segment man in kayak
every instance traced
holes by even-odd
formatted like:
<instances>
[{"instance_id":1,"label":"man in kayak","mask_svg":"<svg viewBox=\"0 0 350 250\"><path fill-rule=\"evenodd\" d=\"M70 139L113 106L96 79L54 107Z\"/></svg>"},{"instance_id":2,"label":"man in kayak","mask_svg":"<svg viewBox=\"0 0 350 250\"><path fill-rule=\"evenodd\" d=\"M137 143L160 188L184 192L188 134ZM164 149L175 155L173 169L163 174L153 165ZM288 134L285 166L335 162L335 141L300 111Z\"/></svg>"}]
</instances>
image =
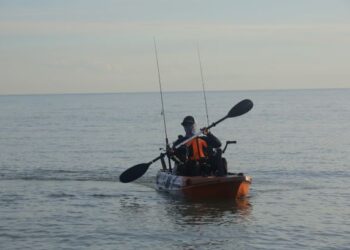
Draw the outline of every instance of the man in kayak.
<instances>
[{"instance_id":1,"label":"man in kayak","mask_svg":"<svg viewBox=\"0 0 350 250\"><path fill-rule=\"evenodd\" d=\"M224 166L221 155L222 153L220 147L221 147L221 143L219 139L213 135L210 131L205 129L206 130L202 130L204 136L197 137L188 142L184 145L174 151L174 155L180 160L176 164L176 174L181 175L187 176L206 175L213 175L222 176L227 173ZM186 140L196 134L196 124L194 118L191 116L186 116L181 124L184 128L185 132L185 136L180 135L178 139L174 144L174 147L180 143Z\"/></svg>"}]
</instances>

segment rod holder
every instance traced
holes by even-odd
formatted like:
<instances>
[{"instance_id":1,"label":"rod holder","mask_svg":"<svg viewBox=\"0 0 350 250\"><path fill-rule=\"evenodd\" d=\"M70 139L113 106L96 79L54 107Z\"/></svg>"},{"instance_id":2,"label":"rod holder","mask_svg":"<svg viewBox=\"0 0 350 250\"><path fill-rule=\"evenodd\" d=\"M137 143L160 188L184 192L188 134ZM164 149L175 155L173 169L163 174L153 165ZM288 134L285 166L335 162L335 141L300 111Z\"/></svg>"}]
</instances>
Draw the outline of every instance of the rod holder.
<instances>
[{"instance_id":1,"label":"rod holder","mask_svg":"<svg viewBox=\"0 0 350 250\"><path fill-rule=\"evenodd\" d=\"M228 145L231 144L235 144L238 142L236 141L226 141L225 148L224 146L223 152L224 154L226 150Z\"/></svg>"}]
</instances>

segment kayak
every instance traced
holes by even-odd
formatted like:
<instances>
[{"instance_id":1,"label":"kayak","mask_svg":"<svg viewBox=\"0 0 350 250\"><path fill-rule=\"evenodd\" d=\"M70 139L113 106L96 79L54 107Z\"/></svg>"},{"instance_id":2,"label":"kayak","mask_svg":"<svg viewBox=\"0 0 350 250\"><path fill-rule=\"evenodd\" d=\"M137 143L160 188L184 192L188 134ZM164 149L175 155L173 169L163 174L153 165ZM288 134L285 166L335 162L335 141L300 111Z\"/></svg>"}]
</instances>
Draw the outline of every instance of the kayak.
<instances>
[{"instance_id":1,"label":"kayak","mask_svg":"<svg viewBox=\"0 0 350 250\"><path fill-rule=\"evenodd\" d=\"M175 175L170 172L171 166L167 167L164 160L165 156L173 154L175 152L169 152L168 149L176 150L190 142L192 140L202 135L204 131L208 131L228 118L238 117L250 111L253 106L253 102L248 99L244 99L231 108L229 112L223 117L207 127L202 128L200 132L196 133L178 144L170 146L166 135L166 150L152 160L145 163L137 164L121 173L118 180L123 183L129 183L143 176L154 162L161 160L163 169L157 174L156 183L156 188L159 190L164 190L173 193L177 193L189 197L199 198L204 197L222 197L239 198L248 195L249 189L251 182L251 177L240 174L229 174L223 177L211 176L197 176L195 177ZM228 144L236 143L236 141L226 141L226 144L221 154L224 154ZM164 121L165 126L165 117L163 115ZM163 113L164 114L164 109L162 105Z\"/></svg>"},{"instance_id":2,"label":"kayak","mask_svg":"<svg viewBox=\"0 0 350 250\"><path fill-rule=\"evenodd\" d=\"M228 175L220 177L218 176L181 176L173 174L167 170L160 170L156 176L156 182L155 186L158 191L164 191L175 195L179 195L185 198L192 199L214 199L218 198L223 199L236 199L244 197L248 195L251 182L252 182L252 178L241 173L237 174L229 173Z\"/></svg>"}]
</instances>

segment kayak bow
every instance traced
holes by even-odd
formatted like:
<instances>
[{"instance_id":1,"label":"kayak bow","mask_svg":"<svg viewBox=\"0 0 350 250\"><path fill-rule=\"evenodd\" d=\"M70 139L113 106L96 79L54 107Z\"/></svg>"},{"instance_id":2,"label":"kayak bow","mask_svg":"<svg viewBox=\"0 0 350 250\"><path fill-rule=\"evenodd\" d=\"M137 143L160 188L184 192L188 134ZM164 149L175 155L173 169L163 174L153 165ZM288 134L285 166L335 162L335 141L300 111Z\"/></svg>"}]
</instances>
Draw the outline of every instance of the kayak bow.
<instances>
[{"instance_id":1,"label":"kayak bow","mask_svg":"<svg viewBox=\"0 0 350 250\"><path fill-rule=\"evenodd\" d=\"M224 198L235 199L244 197L248 195L251 182L252 182L252 178L243 174L230 174L221 177L217 176L181 176L175 175L166 170L161 170L157 173L156 180L156 189L160 191L165 191L169 193L193 200L194 199L207 199Z\"/></svg>"}]
</instances>

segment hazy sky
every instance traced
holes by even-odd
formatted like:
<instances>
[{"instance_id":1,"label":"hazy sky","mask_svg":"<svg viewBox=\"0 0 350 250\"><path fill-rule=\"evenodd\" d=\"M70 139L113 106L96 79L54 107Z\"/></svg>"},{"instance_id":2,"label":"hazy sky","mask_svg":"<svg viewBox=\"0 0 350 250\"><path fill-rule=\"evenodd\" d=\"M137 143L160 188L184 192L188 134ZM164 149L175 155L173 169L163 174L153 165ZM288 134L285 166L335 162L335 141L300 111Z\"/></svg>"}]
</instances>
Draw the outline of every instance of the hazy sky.
<instances>
[{"instance_id":1,"label":"hazy sky","mask_svg":"<svg viewBox=\"0 0 350 250\"><path fill-rule=\"evenodd\" d=\"M160 68L164 91L201 90L201 81L196 46L199 42L206 85L208 90L319 88L350 88L350 0L217 0L100 0L0 0L0 94L51 93L76 93L140 91L158 91L158 82L153 40L153 36L157 39Z\"/></svg>"}]
</instances>

